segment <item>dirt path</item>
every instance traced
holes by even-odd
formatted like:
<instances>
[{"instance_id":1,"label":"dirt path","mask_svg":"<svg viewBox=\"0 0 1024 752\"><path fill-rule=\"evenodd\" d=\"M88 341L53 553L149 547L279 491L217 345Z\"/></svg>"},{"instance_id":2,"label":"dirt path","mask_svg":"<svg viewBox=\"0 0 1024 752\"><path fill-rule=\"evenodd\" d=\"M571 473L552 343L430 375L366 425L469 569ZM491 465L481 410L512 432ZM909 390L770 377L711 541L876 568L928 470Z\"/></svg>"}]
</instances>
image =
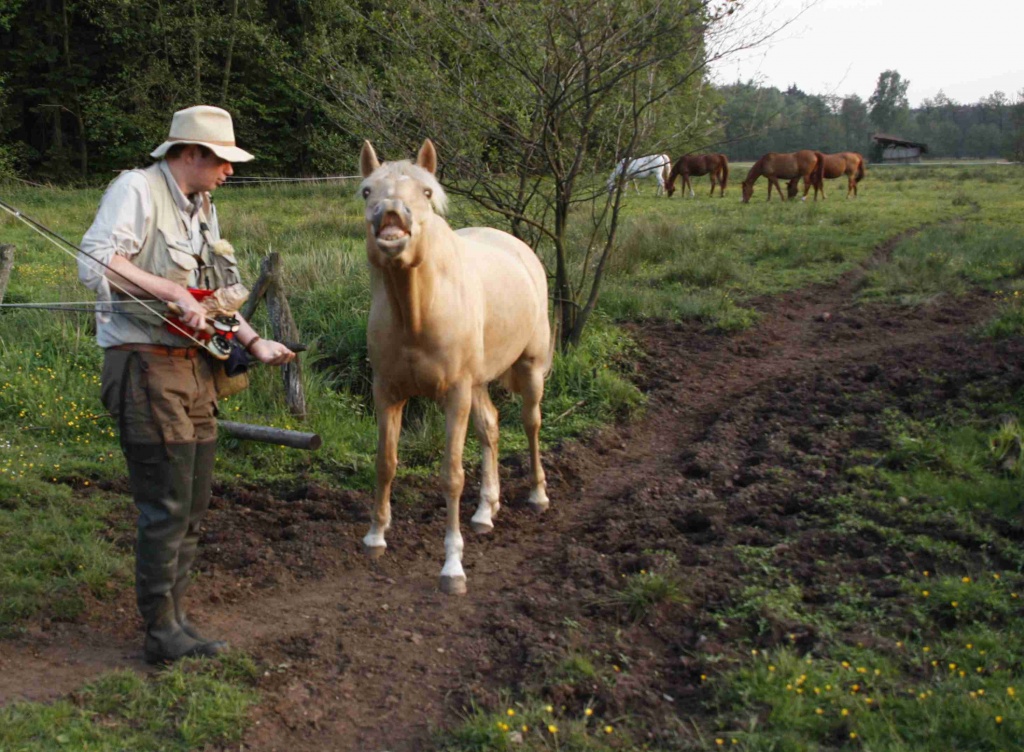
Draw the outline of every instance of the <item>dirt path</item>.
<instances>
[{"instance_id":1,"label":"dirt path","mask_svg":"<svg viewBox=\"0 0 1024 752\"><path fill-rule=\"evenodd\" d=\"M699 697L697 646L724 645L731 635L710 633L700 617L701 606L722 598L741 571L727 551L736 542L768 545L801 530L810 546L822 537L797 521L816 494L838 482L842 447L830 445L828 422L847 395L882 386L898 396L917 372L932 367L1005 369L1017 355L972 342L967 333L993 311L990 301L979 296L913 310L861 306L853 299L865 272L859 268L839 281L762 302L760 324L737 337L704 333L696 325L656 324L633 327L648 352L638 365L650 400L645 418L546 455L552 509L541 519L526 509L522 467L514 460L503 464L502 508L493 536L473 536L468 525L478 484L470 479L463 507L468 597L444 597L435 588L443 557L443 506L438 488L428 483L399 490L386 558L370 562L358 550L366 522L366 495L310 486L283 500L266 491L218 489L203 550L204 570L196 590L194 620L254 655L267 669L259 687L264 696L244 750L420 750L431 730L453 722L469 698L492 703L501 689L527 690L558 656L582 644L567 620L584 628L586 646L608 644L623 627L619 615L599 604L624 574L650 565L651 551L671 551L693 589L686 616L634 625L616 660L634 667L610 693L593 688L607 712L649 713L654 719L673 716ZM115 626L98 616L84 624L36 624L22 640L0 642L0 705L16 698L45 699L68 693L94 674L128 665L144 671L130 593L116 605L124 616ZM546 689L557 700L573 703L579 686L557 686ZM801 457L805 443L826 459L813 467ZM899 238L877 250L870 263L882 263Z\"/></svg>"}]
</instances>

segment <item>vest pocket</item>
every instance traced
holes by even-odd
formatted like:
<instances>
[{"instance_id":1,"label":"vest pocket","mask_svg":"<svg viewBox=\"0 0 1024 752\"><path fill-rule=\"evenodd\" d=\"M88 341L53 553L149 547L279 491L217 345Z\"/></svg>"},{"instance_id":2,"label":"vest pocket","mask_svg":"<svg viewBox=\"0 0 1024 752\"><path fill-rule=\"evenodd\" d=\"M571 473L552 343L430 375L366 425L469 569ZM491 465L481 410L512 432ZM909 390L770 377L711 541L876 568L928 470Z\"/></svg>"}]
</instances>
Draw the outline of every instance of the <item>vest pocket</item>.
<instances>
[{"instance_id":1,"label":"vest pocket","mask_svg":"<svg viewBox=\"0 0 1024 752\"><path fill-rule=\"evenodd\" d=\"M192 251L190 244L186 241L176 240L168 237L165 233L161 232L170 259L172 263L167 266L167 277L172 281L187 287L195 271L198 267L198 261Z\"/></svg>"}]
</instances>

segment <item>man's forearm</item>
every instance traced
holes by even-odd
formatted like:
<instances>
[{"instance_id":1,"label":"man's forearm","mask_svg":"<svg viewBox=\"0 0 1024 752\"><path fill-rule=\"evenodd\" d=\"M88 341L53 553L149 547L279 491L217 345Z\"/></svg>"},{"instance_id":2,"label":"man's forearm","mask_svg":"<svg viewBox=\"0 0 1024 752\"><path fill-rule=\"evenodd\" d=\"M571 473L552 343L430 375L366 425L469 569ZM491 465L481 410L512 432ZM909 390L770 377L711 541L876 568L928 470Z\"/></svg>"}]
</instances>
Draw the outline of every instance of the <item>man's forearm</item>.
<instances>
[{"instance_id":1,"label":"man's forearm","mask_svg":"<svg viewBox=\"0 0 1024 752\"><path fill-rule=\"evenodd\" d=\"M154 275L139 268L122 256L114 254L111 259L105 274L114 289L127 292L135 296L147 298L153 297L168 302L173 302L181 299L182 295L187 291L179 285L167 279Z\"/></svg>"}]
</instances>

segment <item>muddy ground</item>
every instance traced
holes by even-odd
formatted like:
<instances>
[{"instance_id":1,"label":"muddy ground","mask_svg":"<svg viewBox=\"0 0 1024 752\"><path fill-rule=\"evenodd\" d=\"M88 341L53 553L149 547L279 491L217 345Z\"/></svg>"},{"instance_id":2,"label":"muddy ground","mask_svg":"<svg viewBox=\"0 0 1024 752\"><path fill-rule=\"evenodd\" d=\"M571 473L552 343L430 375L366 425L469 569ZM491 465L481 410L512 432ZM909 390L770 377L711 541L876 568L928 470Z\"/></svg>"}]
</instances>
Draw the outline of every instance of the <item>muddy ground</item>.
<instances>
[{"instance_id":1,"label":"muddy ground","mask_svg":"<svg viewBox=\"0 0 1024 752\"><path fill-rule=\"evenodd\" d=\"M721 622L718 617L750 575L735 546L773 547L804 592L804 603L826 603L835 584L851 577L878 581L878 600L903 597L884 584L887 575L927 565L877 539L834 533L827 499L845 490L852 450L886 446L880 415L890 407L925 418L962 399L966 385L1015 389L1024 383L1024 348L1019 342L995 343L975 338L976 327L995 310L982 294L908 310L856 302L864 268L833 283L758 302L763 321L740 336L708 333L695 324L651 323L632 327L647 353L635 366L650 403L641 419L546 453L551 509L541 518L526 508L522 460L503 462L502 510L492 536L474 536L468 529L479 482L470 475L462 511L469 594L462 598L441 596L436 584L443 557L444 504L437 483L404 481L398 490L387 556L376 562L363 557L359 542L366 529L369 494L312 486L281 494L254 488L218 488L205 534L200 577L194 591L193 620L255 656L266 671L258 687L264 696L242 750L423 750L433 730L456 723L469 702L498 703L500 691L537 693L571 710L590 700L604 719L628 716L653 739L680 734L690 716L702 717L707 694L699 675L717 670L713 658L786 640L811 649L818 638L806 625ZM0 704L18 697L48 699L72 690L94 673L130 665L142 671L139 623L127 591L113 608L100 604L79 624L39 620L22 639L0 642ZM629 573L670 566L683 584L685 602L661 606L641 620L631 619L611 598ZM621 668L615 682L560 681L557 668L569 655L586 655L602 674ZM870 263L884 263L892 243L877 249Z\"/></svg>"}]
</instances>

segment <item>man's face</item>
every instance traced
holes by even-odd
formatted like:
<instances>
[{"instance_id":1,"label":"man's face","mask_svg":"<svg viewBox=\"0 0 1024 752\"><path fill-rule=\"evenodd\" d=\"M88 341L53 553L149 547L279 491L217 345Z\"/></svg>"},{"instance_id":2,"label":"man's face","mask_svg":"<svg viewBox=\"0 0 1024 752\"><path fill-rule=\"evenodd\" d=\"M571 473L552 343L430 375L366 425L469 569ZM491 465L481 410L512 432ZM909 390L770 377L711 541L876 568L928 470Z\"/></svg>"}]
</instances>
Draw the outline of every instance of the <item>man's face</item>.
<instances>
[{"instance_id":1,"label":"man's face","mask_svg":"<svg viewBox=\"0 0 1024 752\"><path fill-rule=\"evenodd\" d=\"M231 162L222 159L211 152L204 157L197 147L189 156L189 182L192 192L209 192L222 185L233 172L233 167Z\"/></svg>"}]
</instances>

